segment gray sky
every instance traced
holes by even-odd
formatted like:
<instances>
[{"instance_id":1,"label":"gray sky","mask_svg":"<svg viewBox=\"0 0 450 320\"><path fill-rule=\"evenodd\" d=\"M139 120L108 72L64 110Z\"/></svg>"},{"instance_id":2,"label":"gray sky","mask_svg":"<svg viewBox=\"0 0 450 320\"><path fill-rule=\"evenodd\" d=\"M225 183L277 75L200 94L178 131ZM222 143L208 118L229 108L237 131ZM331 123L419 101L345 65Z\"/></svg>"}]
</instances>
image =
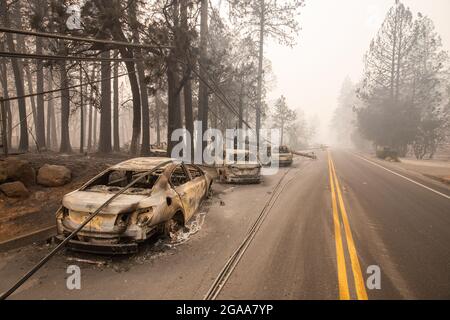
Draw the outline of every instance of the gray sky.
<instances>
[{"instance_id":1,"label":"gray sky","mask_svg":"<svg viewBox=\"0 0 450 320\"><path fill-rule=\"evenodd\" d=\"M299 34L298 43L294 48L283 47L271 41L265 47L267 57L272 61L273 71L276 77L276 85L268 96L270 103L282 94L286 96L290 108L302 108L308 116L317 114L321 120L321 126L318 140L326 142L326 136L333 133L328 130L330 117L335 107L342 82L347 75L355 82L361 78L363 67L363 56L384 18L390 6L394 4L394 0L306 0L306 5L303 9L299 19L302 29ZM450 49L450 0L403 0L403 4L410 7L414 14L420 12L428 16L434 21L437 32L441 35L445 51Z\"/></svg>"}]
</instances>

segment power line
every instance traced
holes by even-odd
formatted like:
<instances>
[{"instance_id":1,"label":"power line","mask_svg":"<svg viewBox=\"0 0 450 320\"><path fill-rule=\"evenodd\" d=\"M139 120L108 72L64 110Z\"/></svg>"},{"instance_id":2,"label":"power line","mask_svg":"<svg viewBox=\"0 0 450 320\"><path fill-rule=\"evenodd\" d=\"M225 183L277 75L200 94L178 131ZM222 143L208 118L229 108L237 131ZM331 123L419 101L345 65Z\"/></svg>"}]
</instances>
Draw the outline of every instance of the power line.
<instances>
[{"instance_id":1,"label":"power line","mask_svg":"<svg viewBox=\"0 0 450 320\"><path fill-rule=\"evenodd\" d=\"M127 185L121 189L101 205L92 213L73 231L66 237L49 253L43 258L35 265L8 290L0 295L0 300L4 300L10 296L13 293L35 273L63 247L67 243L79 232L96 216L107 206L122 194L136 184L156 171L172 163L173 163L172 159L159 164L150 170L143 173L136 178Z\"/></svg>"},{"instance_id":2,"label":"power line","mask_svg":"<svg viewBox=\"0 0 450 320\"><path fill-rule=\"evenodd\" d=\"M37 93L30 94L19 97L12 97L5 99L4 99L0 97L0 101L2 102L7 101L16 100L29 97L57 92L64 90L68 90L72 89L86 85L92 85L92 84L117 78L127 75L131 74L129 73L123 73L125 74L121 74L116 77L115 76L108 78L103 78L98 80L87 82L84 83L63 88L56 89ZM33 112L30 112L22 119L17 123L11 127L11 131L13 130L26 120Z\"/></svg>"},{"instance_id":3,"label":"power line","mask_svg":"<svg viewBox=\"0 0 450 320\"><path fill-rule=\"evenodd\" d=\"M0 27L0 32L6 32L44 37L86 42L106 44L111 44L151 49L158 48L173 48L173 46L151 46L139 44L116 41L69 36L53 33L27 31L16 29ZM104 58L82 57L75 57L59 55L60 56L48 55L41 55L20 53L0 52L0 56L15 58L23 58L49 60L99 61L132 61L134 62L139 60L144 61L148 59L123 58L121 59L115 58ZM217 84L208 76L208 72L205 73L216 88L211 86L207 79L205 79L195 70L191 67L191 71L218 97L221 102L239 118L240 118L240 114L234 107L232 103ZM21 97L15 97L3 100L6 101L23 98L30 97L42 94L61 91L63 89L58 89L52 91L25 95ZM249 129L254 130L248 123L248 122L242 119L242 121ZM188 65L185 61L178 59L177 60L182 63ZM69 89L79 87L79 85L66 88ZM204 68L199 62L199 68ZM103 81L95 81L92 83Z\"/></svg>"},{"instance_id":4,"label":"power line","mask_svg":"<svg viewBox=\"0 0 450 320\"><path fill-rule=\"evenodd\" d=\"M199 79L201 81L215 94L224 105L227 108L233 113L237 116L239 117L239 114L233 106L229 99L228 98L218 86L210 78L211 82L215 85L216 89L213 88L208 81L208 80L203 78L196 70L192 69L192 71ZM253 130L251 126L248 123L248 122L242 119L242 121L249 129ZM199 67L201 68L200 64Z\"/></svg>"},{"instance_id":5,"label":"power line","mask_svg":"<svg viewBox=\"0 0 450 320\"><path fill-rule=\"evenodd\" d=\"M21 96L11 97L3 99L1 100L4 101L9 101L27 98L45 94L53 93L58 92L64 90L68 90L76 88L87 85L92 84L117 78L133 73L135 72L126 72L128 73L124 73L117 76L118 77L114 76L107 78L103 78L98 80L87 82L85 82L82 84L75 85L62 88L35 93L25 95Z\"/></svg>"},{"instance_id":6,"label":"power line","mask_svg":"<svg viewBox=\"0 0 450 320\"><path fill-rule=\"evenodd\" d=\"M232 103L225 94L216 83L212 80L210 76L208 76L209 80L213 83L216 88L216 90L209 84L207 80L200 76L200 75L196 70L192 69L192 71L199 79L201 81L215 94L224 105L226 107L234 113L238 118L240 117L239 113L234 107ZM248 123L248 122L243 119L242 120L242 121L248 128L256 133L256 130L251 127ZM270 144L271 144L271 142L264 138L263 139L264 141ZM217 90L222 96L223 94L223 97L217 94ZM199 64L199 68L203 68L200 63ZM185 61L179 60L182 63L186 63ZM205 72L206 75L208 75L208 72Z\"/></svg>"},{"instance_id":7,"label":"power line","mask_svg":"<svg viewBox=\"0 0 450 320\"><path fill-rule=\"evenodd\" d=\"M233 107L228 105L228 101L221 96L217 94L216 90L209 84L208 80L207 80L200 76L198 72L193 69L191 71L198 77L201 82L205 84L212 93L214 93L225 106L226 107L234 113L236 114L236 112L233 108Z\"/></svg>"},{"instance_id":8,"label":"power line","mask_svg":"<svg viewBox=\"0 0 450 320\"><path fill-rule=\"evenodd\" d=\"M224 93L218 84L209 76L208 77L208 73L205 69L201 64L199 60L199 68L204 70L209 79L213 84L219 92L224 98L228 103L233 112L238 116L239 119L240 115L239 112L235 110L233 103L229 100L228 96ZM246 124L249 129L251 129L251 127L247 122L242 119L244 124Z\"/></svg>"},{"instance_id":9,"label":"power line","mask_svg":"<svg viewBox=\"0 0 450 320\"><path fill-rule=\"evenodd\" d=\"M11 33L25 35L40 37L67 40L83 42L103 44L106 45L113 45L131 47L147 49L169 49L174 48L173 46L163 45L150 45L142 44L111 40L98 39L87 37L73 36L69 36L57 33L42 32L23 30L11 28L1 27L0 25L0 32Z\"/></svg>"},{"instance_id":10,"label":"power line","mask_svg":"<svg viewBox=\"0 0 450 320\"><path fill-rule=\"evenodd\" d=\"M153 49L158 48L175 48L172 46L152 46L141 44L117 41L97 39L63 35L56 33L39 32L22 30L10 28L0 27L0 32L4 32L50 38L94 43L119 45L133 47ZM48 60L100 61L102 61L102 58L80 57L60 56L44 55L26 54L22 53L0 52L0 56L16 58L24 58ZM236 110L231 102L215 82L209 77L211 82L216 86L216 90L209 84L207 80L203 79L197 71L191 69L196 75L221 101L226 107L239 117L239 114ZM138 59L124 59L111 58L103 60L107 61L138 61ZM242 121L249 129L253 129L246 121L242 119ZM23 96L24 97L38 95L43 93ZM178 60L187 65L187 63L179 59ZM198 68L203 68L200 63ZM8 99L4 101L13 100L13 98ZM220 95L216 93L217 91L221 94ZM209 74L206 71L205 74Z\"/></svg>"},{"instance_id":11,"label":"power line","mask_svg":"<svg viewBox=\"0 0 450 320\"><path fill-rule=\"evenodd\" d=\"M132 58L112 58L90 57L79 57L64 55L52 55L36 54L20 53L12 52L0 51L0 57L24 59L45 60L61 60L78 61L103 62L101 61L112 62L125 62L129 61L134 62L138 61L138 59Z\"/></svg>"}]
</instances>

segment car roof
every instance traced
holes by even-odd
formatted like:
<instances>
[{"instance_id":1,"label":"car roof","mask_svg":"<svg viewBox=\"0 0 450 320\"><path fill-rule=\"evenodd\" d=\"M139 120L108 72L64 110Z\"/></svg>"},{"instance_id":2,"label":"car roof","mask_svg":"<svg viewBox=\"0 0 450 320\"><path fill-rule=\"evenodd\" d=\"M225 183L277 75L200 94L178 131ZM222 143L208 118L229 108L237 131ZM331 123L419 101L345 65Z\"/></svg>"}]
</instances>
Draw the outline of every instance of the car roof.
<instances>
[{"instance_id":1,"label":"car roof","mask_svg":"<svg viewBox=\"0 0 450 320\"><path fill-rule=\"evenodd\" d=\"M150 170L159 165L167 161L171 161L172 162L167 164L160 168L164 168L168 165L176 161L175 159L166 157L142 157L130 159L120 163L113 166L112 169L120 170L124 170L145 171Z\"/></svg>"}]
</instances>

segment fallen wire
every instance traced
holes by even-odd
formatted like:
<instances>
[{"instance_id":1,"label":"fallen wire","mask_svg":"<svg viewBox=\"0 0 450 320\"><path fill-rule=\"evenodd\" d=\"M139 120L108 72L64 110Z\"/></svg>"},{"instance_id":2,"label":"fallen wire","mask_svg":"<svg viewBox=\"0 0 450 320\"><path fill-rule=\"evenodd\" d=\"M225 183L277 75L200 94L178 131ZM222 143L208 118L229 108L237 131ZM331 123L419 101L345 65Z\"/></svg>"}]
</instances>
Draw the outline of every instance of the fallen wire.
<instances>
[{"instance_id":1,"label":"fallen wire","mask_svg":"<svg viewBox=\"0 0 450 320\"><path fill-rule=\"evenodd\" d=\"M138 182L140 181L157 170L173 162L174 161L170 160L164 162L160 164L148 171L143 173L138 177L110 198L99 207L91 214L88 217L82 224L69 235L60 243L47 255L41 260L33 267L9 289L4 293L0 296L0 300L4 300L10 296L47 262L68 242L81 230L96 216L107 206L114 200Z\"/></svg>"},{"instance_id":2,"label":"fallen wire","mask_svg":"<svg viewBox=\"0 0 450 320\"><path fill-rule=\"evenodd\" d=\"M103 62L101 61L110 62L136 62L140 59L132 58L109 58L93 57L81 56L57 55L32 54L26 53L21 53L4 51L0 51L0 57L22 59L46 60L80 61L97 62Z\"/></svg>"},{"instance_id":3,"label":"fallen wire","mask_svg":"<svg viewBox=\"0 0 450 320\"><path fill-rule=\"evenodd\" d=\"M284 188L291 180L289 180L283 185L282 183L292 168L289 168L283 175L274 188L271 195L267 201L254 222L248 231L244 239L226 262L206 294L202 300L215 300L228 280L229 277L241 259L268 214L274 205L276 203Z\"/></svg>"}]
</instances>

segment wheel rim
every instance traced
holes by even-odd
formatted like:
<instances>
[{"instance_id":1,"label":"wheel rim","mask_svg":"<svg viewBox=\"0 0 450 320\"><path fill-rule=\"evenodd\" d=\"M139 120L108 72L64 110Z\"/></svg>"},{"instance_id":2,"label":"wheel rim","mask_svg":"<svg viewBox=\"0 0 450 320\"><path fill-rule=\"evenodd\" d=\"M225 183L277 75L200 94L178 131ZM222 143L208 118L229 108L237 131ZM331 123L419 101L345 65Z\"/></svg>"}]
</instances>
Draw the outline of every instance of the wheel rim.
<instances>
[{"instance_id":1,"label":"wheel rim","mask_svg":"<svg viewBox=\"0 0 450 320\"><path fill-rule=\"evenodd\" d=\"M173 238L174 236L180 228L178 227L180 227L177 221L173 218L166 222L165 235L170 238Z\"/></svg>"}]
</instances>

